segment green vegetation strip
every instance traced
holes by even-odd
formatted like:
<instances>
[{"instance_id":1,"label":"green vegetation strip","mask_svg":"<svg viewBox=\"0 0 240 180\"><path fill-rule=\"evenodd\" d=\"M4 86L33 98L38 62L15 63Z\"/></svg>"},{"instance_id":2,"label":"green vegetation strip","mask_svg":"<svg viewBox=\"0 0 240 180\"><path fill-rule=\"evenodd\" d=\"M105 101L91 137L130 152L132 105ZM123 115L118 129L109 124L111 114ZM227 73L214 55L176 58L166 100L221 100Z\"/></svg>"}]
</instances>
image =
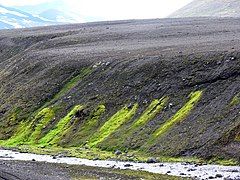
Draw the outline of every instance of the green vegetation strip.
<instances>
[{"instance_id":1,"label":"green vegetation strip","mask_svg":"<svg viewBox=\"0 0 240 180\"><path fill-rule=\"evenodd\" d=\"M158 129L155 131L153 135L154 137L158 137L162 135L166 132L174 125L179 122L183 121L189 114L194 107L195 105L200 99L202 95L202 91L197 91L192 93L191 92L190 99L175 115L165 123Z\"/></svg>"},{"instance_id":2,"label":"green vegetation strip","mask_svg":"<svg viewBox=\"0 0 240 180\"><path fill-rule=\"evenodd\" d=\"M22 122L18 128L17 133L9 139L3 143L6 145L11 146L15 146L17 145L26 143L28 140L30 144L36 143L35 142L39 137L41 133L41 130L53 119L55 115L53 110L49 108L45 108L39 112L32 121L31 123L29 122ZM34 128L33 126L34 122L38 122L38 125Z\"/></svg>"},{"instance_id":3,"label":"green vegetation strip","mask_svg":"<svg viewBox=\"0 0 240 180\"><path fill-rule=\"evenodd\" d=\"M113 152L105 151L95 148L80 147L73 147L65 148L58 146L50 147L41 148L43 147L25 145L21 145L13 148L14 150L18 149L18 151L22 152L26 152L40 154L52 155L61 154L65 154L67 158L68 157L74 157L88 159L95 159L97 158L103 160L115 159L121 161L131 161L136 162L138 161L147 162L148 158L153 156L145 152L139 151L132 151L130 150L126 153L120 154L122 155L117 155ZM209 161L196 157L185 156L183 157L173 157L157 155L159 156L155 157L159 162L182 162L187 163L185 162L194 163L207 163L211 164L230 165L240 165L239 162L240 163L237 159L225 159L213 158Z\"/></svg>"},{"instance_id":4,"label":"green vegetation strip","mask_svg":"<svg viewBox=\"0 0 240 180\"><path fill-rule=\"evenodd\" d=\"M142 126L148 122L152 119L159 113L161 112L161 111L164 107L164 106L168 100L168 98L164 98L166 97L159 99L161 100L156 99L151 102L151 103L143 113L140 117L140 118L135 121L131 127L132 128L134 129Z\"/></svg>"},{"instance_id":5,"label":"green vegetation strip","mask_svg":"<svg viewBox=\"0 0 240 180\"><path fill-rule=\"evenodd\" d=\"M29 138L28 143L30 144L34 144L38 143L38 141L40 138L42 130L47 126L54 117L55 115L53 110L49 108L45 108L40 112L39 112L36 118L36 119L40 118L42 119L37 125L35 128L34 132L33 132Z\"/></svg>"},{"instance_id":6,"label":"green vegetation strip","mask_svg":"<svg viewBox=\"0 0 240 180\"><path fill-rule=\"evenodd\" d=\"M9 146L15 146L23 143L27 141L29 136L30 136L33 131L32 128L33 125L36 120L36 116L37 117L44 113L44 111L47 111L47 107L52 103L62 96L68 92L74 87L75 87L78 82L82 79L88 75L92 72L92 69L90 68L83 68L80 73L80 74L74 77L67 83L64 86L51 100L47 102L41 107L32 113L32 114L29 118L29 120L30 121L22 122L20 123L17 129L15 134L9 139L8 140L1 143ZM36 131L30 138L30 143L34 143L34 138L36 138L39 134L39 129L42 129L42 125L44 126L50 119L47 114L46 116L39 126L37 126ZM30 120L33 116L35 118L32 120Z\"/></svg>"},{"instance_id":7,"label":"green vegetation strip","mask_svg":"<svg viewBox=\"0 0 240 180\"><path fill-rule=\"evenodd\" d=\"M117 139L117 141L121 147L129 137L134 137L133 133L141 131L140 130L140 128L144 127L147 123L153 119L161 112L168 100L168 97L164 97L160 99L154 99L140 116L140 117L136 119L133 123L122 132L120 138ZM111 141L112 140L108 141L111 142ZM107 138L106 140L108 140ZM114 144L116 144L115 142ZM119 148L120 150L120 147Z\"/></svg>"},{"instance_id":8,"label":"green vegetation strip","mask_svg":"<svg viewBox=\"0 0 240 180\"><path fill-rule=\"evenodd\" d=\"M83 130L84 131L89 133L89 132L93 126L97 125L98 121L100 117L105 111L106 109L104 105L99 105L97 109L91 114L84 127Z\"/></svg>"},{"instance_id":9,"label":"green vegetation strip","mask_svg":"<svg viewBox=\"0 0 240 180\"><path fill-rule=\"evenodd\" d=\"M43 145L55 145L60 139L64 133L68 128L69 127L69 123L75 114L83 108L81 105L78 105L74 107L64 118L60 120L54 129L52 130L41 139L39 141L40 144Z\"/></svg>"},{"instance_id":10,"label":"green vegetation strip","mask_svg":"<svg viewBox=\"0 0 240 180\"><path fill-rule=\"evenodd\" d=\"M240 93L239 93L235 96L234 96L230 104L231 106L235 106L240 104Z\"/></svg>"},{"instance_id":11,"label":"green vegetation strip","mask_svg":"<svg viewBox=\"0 0 240 180\"><path fill-rule=\"evenodd\" d=\"M138 108L138 104L135 104L131 109L127 107L122 108L122 109L115 114L99 129L90 139L87 145L88 145L91 147L95 146L101 142L111 134L117 129L124 123L132 118L135 114Z\"/></svg>"},{"instance_id":12,"label":"green vegetation strip","mask_svg":"<svg viewBox=\"0 0 240 180\"><path fill-rule=\"evenodd\" d=\"M236 141L240 142L240 132L236 135L235 140Z\"/></svg>"},{"instance_id":13,"label":"green vegetation strip","mask_svg":"<svg viewBox=\"0 0 240 180\"><path fill-rule=\"evenodd\" d=\"M81 74L79 74L68 81L58 93L54 95L54 97L42 107L41 108L49 106L50 104L58 99L67 93L73 88L77 85L78 82L88 75L91 74L92 70L91 68L83 68L80 73Z\"/></svg>"},{"instance_id":14,"label":"green vegetation strip","mask_svg":"<svg viewBox=\"0 0 240 180\"><path fill-rule=\"evenodd\" d=\"M12 147L17 146L23 144L24 141L26 141L26 139L29 135L31 132L31 123L29 126L29 122L21 122L21 123L18 127L16 134L14 134L11 138L7 140L2 142L1 145L6 146L14 146Z\"/></svg>"},{"instance_id":15,"label":"green vegetation strip","mask_svg":"<svg viewBox=\"0 0 240 180\"><path fill-rule=\"evenodd\" d=\"M97 129L99 124L99 120L102 115L106 110L106 109L105 105L100 105L92 112L91 113L87 119L82 125L78 131L78 132L73 134L72 141L72 145L75 146L79 146L85 144L87 139L89 139L90 136L91 138L92 133Z\"/></svg>"}]
</instances>

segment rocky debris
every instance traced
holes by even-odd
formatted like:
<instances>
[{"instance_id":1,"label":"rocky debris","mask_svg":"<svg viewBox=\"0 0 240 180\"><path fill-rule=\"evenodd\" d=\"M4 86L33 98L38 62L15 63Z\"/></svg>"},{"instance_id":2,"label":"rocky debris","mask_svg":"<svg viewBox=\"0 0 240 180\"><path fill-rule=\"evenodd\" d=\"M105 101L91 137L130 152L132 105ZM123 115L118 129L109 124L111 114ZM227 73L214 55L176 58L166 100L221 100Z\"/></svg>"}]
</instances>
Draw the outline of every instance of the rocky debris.
<instances>
[{"instance_id":1,"label":"rocky debris","mask_svg":"<svg viewBox=\"0 0 240 180\"><path fill-rule=\"evenodd\" d=\"M85 109L81 110L80 110L76 112L75 117L75 118L79 118L80 119L85 117L90 113Z\"/></svg>"},{"instance_id":2,"label":"rocky debris","mask_svg":"<svg viewBox=\"0 0 240 180\"><path fill-rule=\"evenodd\" d=\"M94 100L98 99L99 95L95 95L91 97L90 96L89 100Z\"/></svg>"},{"instance_id":3,"label":"rocky debris","mask_svg":"<svg viewBox=\"0 0 240 180\"><path fill-rule=\"evenodd\" d=\"M149 158L147 161L147 163L157 163L158 162L156 158Z\"/></svg>"},{"instance_id":4,"label":"rocky debris","mask_svg":"<svg viewBox=\"0 0 240 180\"><path fill-rule=\"evenodd\" d=\"M135 169L147 171L152 172L153 168L156 173L167 173L167 174L171 173L171 175L176 176L187 176L192 177L196 176L196 179L200 178L203 179L220 179L224 178L228 179L232 178L233 179L238 179L238 177L239 173L230 173L230 172L235 170L235 169L239 171L239 167L225 166L227 167L215 165L207 165L203 167L200 167L192 169L193 164L190 164L186 165L186 163L168 163L150 164L144 163L128 162L119 162L118 160L110 159L106 161L102 160L103 161L97 161L82 159L74 159L66 157L64 158L58 159L55 164L62 163L70 163L74 162L74 163L88 166L90 164L91 167L105 167L119 169ZM5 153L3 150L2 155L6 155L4 154L13 155L14 159L12 160L17 160L20 156L22 160L22 157L26 155L25 153L11 152L5 150ZM58 156L42 155L41 160L42 161L44 161L52 163L51 158L48 157L52 157L55 158ZM38 161L40 155L38 155L30 154L33 159L28 162L33 163L35 163L30 161ZM196 169L196 172L188 172L191 171L195 171ZM164 165L164 168L160 168L163 167ZM1 160L0 163L1 165Z\"/></svg>"},{"instance_id":5,"label":"rocky debris","mask_svg":"<svg viewBox=\"0 0 240 180\"><path fill-rule=\"evenodd\" d=\"M196 167L206 165L206 163L198 163L193 166Z\"/></svg>"},{"instance_id":6,"label":"rocky debris","mask_svg":"<svg viewBox=\"0 0 240 180\"><path fill-rule=\"evenodd\" d=\"M123 153L119 150L116 150L114 154L117 155L117 156L122 154Z\"/></svg>"},{"instance_id":7,"label":"rocky debris","mask_svg":"<svg viewBox=\"0 0 240 180\"><path fill-rule=\"evenodd\" d=\"M0 158L14 158L12 156L4 155L5 156L0 156Z\"/></svg>"},{"instance_id":8,"label":"rocky debris","mask_svg":"<svg viewBox=\"0 0 240 180\"><path fill-rule=\"evenodd\" d=\"M193 165L193 163L189 162L185 162L181 163L181 165Z\"/></svg>"},{"instance_id":9,"label":"rocky debris","mask_svg":"<svg viewBox=\"0 0 240 180\"><path fill-rule=\"evenodd\" d=\"M0 116L5 114L6 112L6 110L0 110Z\"/></svg>"},{"instance_id":10,"label":"rocky debris","mask_svg":"<svg viewBox=\"0 0 240 180\"><path fill-rule=\"evenodd\" d=\"M234 172L235 173L240 171L237 170L233 170L230 172Z\"/></svg>"},{"instance_id":11,"label":"rocky debris","mask_svg":"<svg viewBox=\"0 0 240 180\"><path fill-rule=\"evenodd\" d=\"M59 155L54 155L53 154L52 159L56 159L66 157L66 155L64 154L57 154Z\"/></svg>"},{"instance_id":12,"label":"rocky debris","mask_svg":"<svg viewBox=\"0 0 240 180\"><path fill-rule=\"evenodd\" d=\"M129 103L127 106L128 109L130 109L135 105L133 103Z\"/></svg>"},{"instance_id":13,"label":"rocky debris","mask_svg":"<svg viewBox=\"0 0 240 180\"><path fill-rule=\"evenodd\" d=\"M109 62L106 62L105 65L108 66L112 63Z\"/></svg>"},{"instance_id":14,"label":"rocky debris","mask_svg":"<svg viewBox=\"0 0 240 180\"><path fill-rule=\"evenodd\" d=\"M185 176L187 174L183 173L180 173L180 176Z\"/></svg>"},{"instance_id":15,"label":"rocky debris","mask_svg":"<svg viewBox=\"0 0 240 180\"><path fill-rule=\"evenodd\" d=\"M173 103L169 103L168 107L170 110L173 106Z\"/></svg>"},{"instance_id":16,"label":"rocky debris","mask_svg":"<svg viewBox=\"0 0 240 180\"><path fill-rule=\"evenodd\" d=\"M218 178L222 178L224 176L220 174L216 174L217 175L214 177Z\"/></svg>"},{"instance_id":17,"label":"rocky debris","mask_svg":"<svg viewBox=\"0 0 240 180\"><path fill-rule=\"evenodd\" d=\"M124 167L130 167L134 165L128 164L124 164Z\"/></svg>"},{"instance_id":18,"label":"rocky debris","mask_svg":"<svg viewBox=\"0 0 240 180\"><path fill-rule=\"evenodd\" d=\"M196 169L195 169L189 168L191 169L186 170L190 172L191 171L196 171Z\"/></svg>"},{"instance_id":19,"label":"rocky debris","mask_svg":"<svg viewBox=\"0 0 240 180\"><path fill-rule=\"evenodd\" d=\"M148 104L148 100L144 100L143 103L144 104Z\"/></svg>"},{"instance_id":20,"label":"rocky debris","mask_svg":"<svg viewBox=\"0 0 240 180\"><path fill-rule=\"evenodd\" d=\"M109 62L105 63L100 61L96 63L93 65L93 68L98 68L96 67L102 66L106 64L108 64L107 67L110 63Z\"/></svg>"}]
</instances>

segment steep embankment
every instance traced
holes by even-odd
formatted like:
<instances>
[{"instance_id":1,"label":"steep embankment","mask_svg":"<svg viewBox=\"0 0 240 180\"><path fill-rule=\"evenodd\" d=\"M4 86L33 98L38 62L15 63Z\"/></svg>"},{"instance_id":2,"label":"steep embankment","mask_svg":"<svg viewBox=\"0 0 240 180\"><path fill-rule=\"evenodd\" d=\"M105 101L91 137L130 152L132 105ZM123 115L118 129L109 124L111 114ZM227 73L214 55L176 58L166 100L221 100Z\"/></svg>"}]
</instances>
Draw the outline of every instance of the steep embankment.
<instances>
[{"instance_id":1,"label":"steep embankment","mask_svg":"<svg viewBox=\"0 0 240 180\"><path fill-rule=\"evenodd\" d=\"M240 88L239 19L167 19L163 20L133 21L108 22L6 31L0 31L0 46L1 57L0 66L0 136L2 146L12 146L27 145L37 147L81 147L105 150L113 152L117 149L128 151L134 150L152 156L195 156L207 158L234 159L239 160L240 154L239 149L240 119L239 115L240 101Z\"/></svg>"}]
</instances>

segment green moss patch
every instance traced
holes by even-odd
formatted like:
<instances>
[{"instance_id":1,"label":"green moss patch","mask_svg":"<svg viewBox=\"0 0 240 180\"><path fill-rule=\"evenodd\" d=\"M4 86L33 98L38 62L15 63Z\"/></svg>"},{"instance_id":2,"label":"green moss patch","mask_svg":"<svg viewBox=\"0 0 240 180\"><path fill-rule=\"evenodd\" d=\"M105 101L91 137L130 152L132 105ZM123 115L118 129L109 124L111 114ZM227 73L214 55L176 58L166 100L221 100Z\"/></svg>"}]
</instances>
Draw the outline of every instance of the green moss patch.
<instances>
[{"instance_id":1,"label":"green moss patch","mask_svg":"<svg viewBox=\"0 0 240 180\"><path fill-rule=\"evenodd\" d=\"M143 113L133 124L131 127L133 129L143 126L145 124L150 120L154 118L157 114L161 112L161 111L164 107L164 106L168 100L168 98L163 98L159 100L157 99L153 100L152 102Z\"/></svg>"},{"instance_id":2,"label":"green moss patch","mask_svg":"<svg viewBox=\"0 0 240 180\"><path fill-rule=\"evenodd\" d=\"M67 134L69 140L71 145L74 146L80 146L84 144L86 144L87 140L92 136L92 133L96 131L100 123L99 121L102 115L105 113L106 109L105 105L99 105L96 109L91 112L90 114L84 121L80 126L80 127L75 133L73 129L74 127L72 128L70 133Z\"/></svg>"},{"instance_id":3,"label":"green moss patch","mask_svg":"<svg viewBox=\"0 0 240 180\"><path fill-rule=\"evenodd\" d=\"M47 125L54 116L54 112L52 109L48 108L45 108L39 112L32 121L33 122L22 122L19 126L16 134L6 141L5 140L4 144L10 146L14 146L28 142L32 143L35 142L40 135L41 134L41 130ZM33 123L37 123L37 125L38 126L34 127Z\"/></svg>"},{"instance_id":4,"label":"green moss patch","mask_svg":"<svg viewBox=\"0 0 240 180\"><path fill-rule=\"evenodd\" d=\"M178 123L184 120L189 114L195 106L200 99L202 95L202 91L198 91L191 93L190 98L190 99L175 115L164 123L163 125L154 132L153 137L155 138L160 136L167 132L171 127L177 123Z\"/></svg>"},{"instance_id":5,"label":"green moss patch","mask_svg":"<svg viewBox=\"0 0 240 180\"><path fill-rule=\"evenodd\" d=\"M23 122L18 126L17 131L11 138L7 140L2 142L2 145L7 146L17 146L24 143L24 141L25 143L28 137L30 133L31 134L32 130L31 132L31 124L28 123L30 122Z\"/></svg>"},{"instance_id":6,"label":"green moss patch","mask_svg":"<svg viewBox=\"0 0 240 180\"><path fill-rule=\"evenodd\" d=\"M96 125L97 124L100 117L105 111L106 109L104 105L99 105L96 110L92 113L87 121L87 122L84 129L86 132L86 130L90 130L92 126Z\"/></svg>"},{"instance_id":7,"label":"green moss patch","mask_svg":"<svg viewBox=\"0 0 240 180\"><path fill-rule=\"evenodd\" d=\"M53 129L47 134L42 138L39 141L40 144L43 145L54 145L59 141L69 127L71 125L69 124L71 120L74 116L79 110L83 109L83 106L78 105L74 107L65 117L61 119L55 127L54 129Z\"/></svg>"},{"instance_id":8,"label":"green moss patch","mask_svg":"<svg viewBox=\"0 0 240 180\"><path fill-rule=\"evenodd\" d=\"M120 128L111 135L105 139L102 143L97 146L104 150L113 151L119 149L124 150L133 148L133 146L131 145L133 141L137 141L139 136L135 136L134 133L141 131L141 130L148 122L156 117L162 110L168 100L167 96L162 98L153 100L149 105L142 113L142 114L131 123L125 125Z\"/></svg>"},{"instance_id":9,"label":"green moss patch","mask_svg":"<svg viewBox=\"0 0 240 180\"><path fill-rule=\"evenodd\" d=\"M54 118L55 114L53 110L49 108L45 108L41 111L40 111L36 117L36 119L40 119L42 120L38 123L34 129L33 133L31 135L28 140L29 145L30 144L34 144L38 143L39 138L40 140L42 130L48 125L53 118Z\"/></svg>"},{"instance_id":10,"label":"green moss patch","mask_svg":"<svg viewBox=\"0 0 240 180\"><path fill-rule=\"evenodd\" d=\"M41 133L40 134L40 129L42 130L44 127L51 119L49 116L52 116L52 113L47 110L49 110L47 107L61 97L67 93L74 87L75 87L78 82L92 72L92 68L83 68L79 74L68 81L58 93L54 95L52 99L48 101L42 106L35 111L30 115L29 116L28 121L22 122L18 125L18 127L15 131L14 135L9 139L6 141L4 141L4 144L11 146L13 146L21 144L27 142L30 136L29 143L32 143L31 144L37 141L35 141ZM42 120L39 125L38 125L34 128L36 120L41 116L43 116ZM42 114L47 113L44 115ZM34 133L33 134L33 135L30 134Z\"/></svg>"},{"instance_id":11,"label":"green moss patch","mask_svg":"<svg viewBox=\"0 0 240 180\"><path fill-rule=\"evenodd\" d=\"M88 145L91 147L95 146L101 142L110 135L124 123L131 119L135 114L138 108L138 104L136 104L131 108L125 107L120 110L115 114L99 129L90 139L87 145Z\"/></svg>"},{"instance_id":12,"label":"green moss patch","mask_svg":"<svg viewBox=\"0 0 240 180\"><path fill-rule=\"evenodd\" d=\"M17 121L19 117L19 115L22 110L21 108L13 108L12 112L11 112L7 118L8 125L11 126L15 124L16 124Z\"/></svg>"},{"instance_id":13,"label":"green moss patch","mask_svg":"<svg viewBox=\"0 0 240 180\"><path fill-rule=\"evenodd\" d=\"M10 138L11 134L12 136L18 124L18 121L20 117L19 118L20 111L21 113L21 108L14 108L6 115L6 119L3 121L1 121L0 126L0 139L6 139Z\"/></svg>"},{"instance_id":14,"label":"green moss patch","mask_svg":"<svg viewBox=\"0 0 240 180\"><path fill-rule=\"evenodd\" d=\"M238 161L235 159L225 159L221 157L214 157L216 158L212 158L208 163L213 164L217 164L225 166L234 166L239 165L239 161Z\"/></svg>"},{"instance_id":15,"label":"green moss patch","mask_svg":"<svg viewBox=\"0 0 240 180\"><path fill-rule=\"evenodd\" d=\"M235 106L240 104L240 93L237 94L237 95L233 97L232 101L230 103L231 106Z\"/></svg>"}]
</instances>

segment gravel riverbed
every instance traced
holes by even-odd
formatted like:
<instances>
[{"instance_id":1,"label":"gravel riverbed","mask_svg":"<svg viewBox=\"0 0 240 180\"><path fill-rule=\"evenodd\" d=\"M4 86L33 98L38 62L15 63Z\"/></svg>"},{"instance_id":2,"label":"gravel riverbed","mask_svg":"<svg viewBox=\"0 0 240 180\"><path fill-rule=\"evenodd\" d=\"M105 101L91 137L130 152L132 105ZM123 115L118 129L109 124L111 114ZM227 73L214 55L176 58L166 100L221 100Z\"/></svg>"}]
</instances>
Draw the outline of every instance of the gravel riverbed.
<instances>
[{"instance_id":1,"label":"gravel riverbed","mask_svg":"<svg viewBox=\"0 0 240 180\"><path fill-rule=\"evenodd\" d=\"M22 153L9 150L0 150L0 160L7 161L5 162L12 161L24 161L41 162L45 162L55 164L59 164L78 165L92 167L106 168L117 169L127 169L137 171L146 171L151 173L162 174L166 174L174 176L184 177L188 177L196 179L240 179L240 166L231 166L209 165L205 164L205 165L186 163L146 163L124 162L118 161L96 160L91 160L69 157L55 157L48 155L40 155L28 153Z\"/></svg>"}]
</instances>

